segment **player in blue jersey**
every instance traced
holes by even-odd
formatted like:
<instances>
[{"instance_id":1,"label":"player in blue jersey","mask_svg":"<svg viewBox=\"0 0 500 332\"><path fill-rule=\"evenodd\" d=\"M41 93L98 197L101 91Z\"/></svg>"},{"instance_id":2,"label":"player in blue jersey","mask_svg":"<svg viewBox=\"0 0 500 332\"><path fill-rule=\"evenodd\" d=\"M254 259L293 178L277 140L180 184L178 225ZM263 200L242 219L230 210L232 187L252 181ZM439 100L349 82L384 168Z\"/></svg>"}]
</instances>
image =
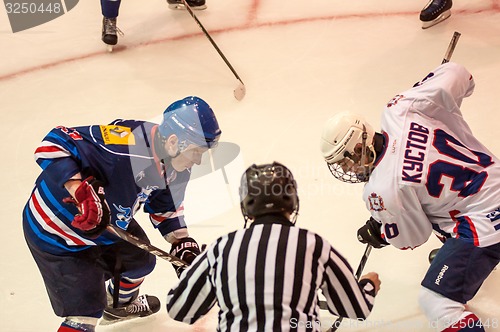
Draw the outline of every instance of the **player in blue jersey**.
<instances>
[{"instance_id":1,"label":"player in blue jersey","mask_svg":"<svg viewBox=\"0 0 500 332\"><path fill-rule=\"evenodd\" d=\"M200 250L195 240L189 236L183 216L183 201L191 167L195 164L200 164L203 153L217 145L221 132L215 114L205 101L197 97L187 97L171 104L164 112L161 124L134 120L116 120L108 125L93 125L70 128L59 126L49 132L35 152L36 160L43 170L23 211L23 226L26 241L42 275L55 315L65 318L58 331L93 331L101 315L108 322L152 314L161 308L157 297L139 294L139 288L145 277L155 268L155 256L120 239L106 230L109 224L115 225L144 240L149 241L144 231L133 217L140 209L149 214L152 223L172 246L171 253L189 263L199 254ZM179 276L183 269L174 266Z\"/></svg>"}]
</instances>

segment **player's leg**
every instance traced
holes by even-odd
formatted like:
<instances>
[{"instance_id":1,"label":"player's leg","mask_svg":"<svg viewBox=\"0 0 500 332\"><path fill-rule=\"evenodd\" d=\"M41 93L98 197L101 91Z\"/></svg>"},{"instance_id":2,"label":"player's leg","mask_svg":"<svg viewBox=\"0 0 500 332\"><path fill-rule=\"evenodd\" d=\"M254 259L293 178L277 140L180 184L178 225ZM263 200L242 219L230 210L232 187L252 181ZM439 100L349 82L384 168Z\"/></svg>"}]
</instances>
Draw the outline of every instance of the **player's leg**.
<instances>
[{"instance_id":1,"label":"player's leg","mask_svg":"<svg viewBox=\"0 0 500 332\"><path fill-rule=\"evenodd\" d=\"M72 316L68 316L65 320L60 326L57 332L74 332L78 331L83 332L95 332L95 327L97 323L98 319L92 317Z\"/></svg>"},{"instance_id":2,"label":"player's leg","mask_svg":"<svg viewBox=\"0 0 500 332\"><path fill-rule=\"evenodd\" d=\"M121 0L101 0L101 9L103 17L102 30L102 40L105 44L110 45L116 45L118 40L118 33L122 33L117 27L117 18L119 14L119 10L121 2Z\"/></svg>"},{"instance_id":3,"label":"player's leg","mask_svg":"<svg viewBox=\"0 0 500 332\"><path fill-rule=\"evenodd\" d=\"M485 248L479 248L470 243L456 239L448 239L439 251L432 262L422 283L419 302L429 321L439 331L485 331L478 317L473 313L467 310L465 304L474 297L482 284L500 260L500 244Z\"/></svg>"},{"instance_id":4,"label":"player's leg","mask_svg":"<svg viewBox=\"0 0 500 332\"><path fill-rule=\"evenodd\" d=\"M110 279L107 287L108 299L108 304L104 312L104 318L110 322L126 319L148 316L159 311L160 307L160 302L155 296L147 295L143 295L139 296L139 289L146 275L150 274L154 269L157 257L125 241L120 242L108 248L103 253L103 257L109 268L109 272L111 275L118 259L120 268L119 272L120 278L118 285L119 289L115 289L115 282L114 278ZM149 243L147 236L139 225L133 220L126 231ZM113 303L113 298L116 291L118 291L118 303Z\"/></svg>"},{"instance_id":5,"label":"player's leg","mask_svg":"<svg viewBox=\"0 0 500 332\"><path fill-rule=\"evenodd\" d=\"M421 287L419 298L420 305L429 321L430 326L434 328L438 331L448 332L449 331L485 332L485 331L478 317L473 313L467 310L465 305L459 302L450 299L442 295L432 291L424 287Z\"/></svg>"},{"instance_id":6,"label":"player's leg","mask_svg":"<svg viewBox=\"0 0 500 332\"><path fill-rule=\"evenodd\" d=\"M105 279L104 271L96 263L97 247L66 255L53 255L41 250L27 238L28 246L36 262L44 281L47 292L54 312L57 316L65 318L58 331L63 332L78 331L93 332L94 328L102 314L106 304Z\"/></svg>"}]
</instances>

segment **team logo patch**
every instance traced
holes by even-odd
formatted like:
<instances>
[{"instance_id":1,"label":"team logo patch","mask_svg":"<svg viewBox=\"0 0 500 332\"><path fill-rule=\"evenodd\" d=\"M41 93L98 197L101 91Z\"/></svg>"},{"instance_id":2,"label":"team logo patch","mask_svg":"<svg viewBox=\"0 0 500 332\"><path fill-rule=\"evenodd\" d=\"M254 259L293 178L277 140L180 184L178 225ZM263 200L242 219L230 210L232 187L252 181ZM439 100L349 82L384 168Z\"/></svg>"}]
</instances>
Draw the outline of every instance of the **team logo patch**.
<instances>
[{"instance_id":1,"label":"team logo patch","mask_svg":"<svg viewBox=\"0 0 500 332\"><path fill-rule=\"evenodd\" d=\"M124 207L121 205L117 205L113 203L114 208L118 211L116 215L117 219L115 223L118 227L124 230L126 230L132 218L132 209L129 207Z\"/></svg>"},{"instance_id":2,"label":"team logo patch","mask_svg":"<svg viewBox=\"0 0 500 332\"><path fill-rule=\"evenodd\" d=\"M399 100L403 99L404 97L404 95L397 95L391 99L387 104L386 107L388 107L388 108L393 106L397 104Z\"/></svg>"},{"instance_id":3,"label":"team logo patch","mask_svg":"<svg viewBox=\"0 0 500 332\"><path fill-rule=\"evenodd\" d=\"M377 193L372 193L368 198L370 206L370 210L377 211L377 212L385 210L384 202L383 201L382 197L376 194Z\"/></svg>"},{"instance_id":4,"label":"team logo patch","mask_svg":"<svg viewBox=\"0 0 500 332\"><path fill-rule=\"evenodd\" d=\"M110 125L100 126L100 128L104 143L107 145L109 144L126 145L135 145L135 138L130 128L122 126Z\"/></svg>"}]
</instances>

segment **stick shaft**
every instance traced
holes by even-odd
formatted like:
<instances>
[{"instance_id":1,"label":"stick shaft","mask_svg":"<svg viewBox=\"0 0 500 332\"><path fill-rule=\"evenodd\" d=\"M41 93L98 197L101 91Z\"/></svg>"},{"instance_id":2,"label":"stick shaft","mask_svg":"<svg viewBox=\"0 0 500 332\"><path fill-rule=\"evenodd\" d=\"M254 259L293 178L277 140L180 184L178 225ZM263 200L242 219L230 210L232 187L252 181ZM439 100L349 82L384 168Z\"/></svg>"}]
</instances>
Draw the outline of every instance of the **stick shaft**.
<instances>
[{"instance_id":1,"label":"stick shaft","mask_svg":"<svg viewBox=\"0 0 500 332\"><path fill-rule=\"evenodd\" d=\"M182 0L183 3L190 15L196 22L212 45L223 60L240 83L243 84L242 80L241 79L231 64L222 52L218 46L205 28L194 13L188 4L186 0Z\"/></svg>"},{"instance_id":2,"label":"stick shaft","mask_svg":"<svg viewBox=\"0 0 500 332\"><path fill-rule=\"evenodd\" d=\"M161 249L156 247L116 226L111 224L107 226L107 230L113 234L130 243L150 253L167 261L176 266L181 267L186 267L189 265L182 260L166 252Z\"/></svg>"},{"instance_id":3,"label":"stick shaft","mask_svg":"<svg viewBox=\"0 0 500 332\"><path fill-rule=\"evenodd\" d=\"M367 244L364 253L358 266L358 268L355 275L358 280L360 278L372 249L372 246L369 244Z\"/></svg>"},{"instance_id":4,"label":"stick shaft","mask_svg":"<svg viewBox=\"0 0 500 332\"><path fill-rule=\"evenodd\" d=\"M449 44L448 48L442 61L442 64L449 62L456 46L461 35L462 34L456 31L455 31Z\"/></svg>"}]
</instances>

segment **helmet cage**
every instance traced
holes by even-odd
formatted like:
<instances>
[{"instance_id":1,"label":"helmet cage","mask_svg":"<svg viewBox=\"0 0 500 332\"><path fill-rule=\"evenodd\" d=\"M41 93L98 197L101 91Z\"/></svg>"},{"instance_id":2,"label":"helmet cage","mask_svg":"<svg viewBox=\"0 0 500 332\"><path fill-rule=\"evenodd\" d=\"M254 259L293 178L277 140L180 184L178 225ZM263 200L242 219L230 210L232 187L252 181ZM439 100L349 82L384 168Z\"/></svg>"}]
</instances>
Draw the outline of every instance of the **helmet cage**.
<instances>
[{"instance_id":1,"label":"helmet cage","mask_svg":"<svg viewBox=\"0 0 500 332\"><path fill-rule=\"evenodd\" d=\"M373 145L367 146L367 141L368 135L365 124L363 126L362 141L357 143L352 150L348 150L344 151L343 158L336 162L327 164L332 175L337 179L343 182L350 183L359 183L368 181L372 170L376 155Z\"/></svg>"},{"instance_id":2,"label":"helmet cage","mask_svg":"<svg viewBox=\"0 0 500 332\"><path fill-rule=\"evenodd\" d=\"M367 182L375 160L375 150L373 144L375 132L362 116L348 112L341 112L330 118L324 126L320 145L323 156L333 176L338 179L344 182L352 183Z\"/></svg>"}]
</instances>

